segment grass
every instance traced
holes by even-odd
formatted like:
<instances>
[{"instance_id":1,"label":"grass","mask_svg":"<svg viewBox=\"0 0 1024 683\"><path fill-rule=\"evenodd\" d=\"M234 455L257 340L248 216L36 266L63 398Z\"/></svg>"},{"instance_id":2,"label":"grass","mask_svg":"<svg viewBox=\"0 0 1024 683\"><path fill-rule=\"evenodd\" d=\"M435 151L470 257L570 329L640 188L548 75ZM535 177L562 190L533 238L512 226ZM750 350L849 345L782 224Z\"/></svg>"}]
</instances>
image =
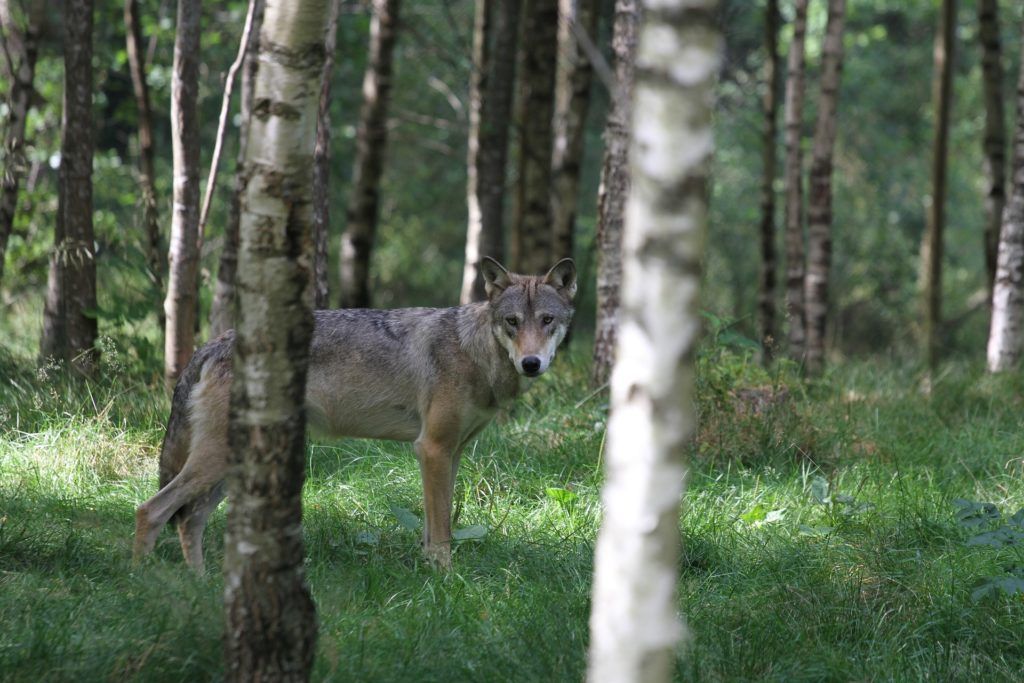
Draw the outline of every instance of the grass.
<instances>
[{"instance_id":1,"label":"grass","mask_svg":"<svg viewBox=\"0 0 1024 683\"><path fill-rule=\"evenodd\" d=\"M1024 565L1021 545L993 548L966 544L971 532L958 523L955 499L992 502L1007 516L1024 506L1021 377L988 379L978 368L951 364L937 378L930 399L920 396L914 371L894 365L850 364L807 386L792 379L785 368L768 376L741 354L713 347L704 354L700 376L701 429L691 457L678 599L692 634L680 651L676 678L683 681L961 680L1016 681L1024 667L1024 602L1020 593L971 596L977 587ZM408 446L384 442L346 441L310 445L305 521L309 577L321 621L314 680L413 681L569 681L584 677L593 544L599 519L600 461L607 406L602 394L588 398L583 354L569 354L522 402L488 429L463 460L457 496L458 527L485 525L486 537L458 545L452 573L438 575L420 560L416 532L402 525L394 510L422 513L418 469ZM24 357L0 357L0 680L119 680L171 681L219 679L222 579L217 571L198 578L185 570L173 533L164 532L152 559L135 568L129 562L134 507L155 491L157 450L168 403L154 377L133 367L131 356L111 343L105 355L107 381L72 384ZM207 564L214 568L222 561L223 507L207 530Z\"/></svg>"}]
</instances>

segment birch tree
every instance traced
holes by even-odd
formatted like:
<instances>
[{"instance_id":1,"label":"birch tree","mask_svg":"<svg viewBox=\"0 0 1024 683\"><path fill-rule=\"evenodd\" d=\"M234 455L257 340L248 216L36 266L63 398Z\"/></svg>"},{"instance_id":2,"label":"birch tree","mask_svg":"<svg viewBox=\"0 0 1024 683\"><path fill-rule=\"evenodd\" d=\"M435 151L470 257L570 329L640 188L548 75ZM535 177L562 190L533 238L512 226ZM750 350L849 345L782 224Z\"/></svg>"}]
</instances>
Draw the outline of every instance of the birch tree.
<instances>
[{"instance_id":1,"label":"birch tree","mask_svg":"<svg viewBox=\"0 0 1024 683\"><path fill-rule=\"evenodd\" d=\"M614 359L618 324L619 297L622 280L622 235L626 201L630 191L629 155L631 110L635 75L634 58L636 48L639 17L638 0L616 0L612 41L612 51L617 87L612 97L605 125L605 148L598 199L597 234L597 265L595 338L591 371L591 384L597 388L608 381Z\"/></svg>"},{"instance_id":2,"label":"birch tree","mask_svg":"<svg viewBox=\"0 0 1024 683\"><path fill-rule=\"evenodd\" d=\"M821 92L818 102L818 117L815 131L810 174L808 212L808 254L805 287L806 321L806 362L808 371L814 373L820 372L824 363L825 338L828 309L828 289L831 261L833 151L837 133L838 104L843 58L843 31L845 8L845 0L829 0L826 33L823 45Z\"/></svg>"},{"instance_id":3,"label":"birch tree","mask_svg":"<svg viewBox=\"0 0 1024 683\"><path fill-rule=\"evenodd\" d=\"M66 0L64 7L64 77L60 168L54 245L49 262L48 282L40 349L43 358L51 357L68 362L78 371L88 374L93 369L95 357L94 346L97 334L96 305L96 270L93 225L92 170L94 150L94 135L92 105L93 0Z\"/></svg>"},{"instance_id":4,"label":"birch tree","mask_svg":"<svg viewBox=\"0 0 1024 683\"><path fill-rule=\"evenodd\" d=\"M330 308L329 278L328 274L330 219L329 211L330 197L330 154L331 136L330 121L331 81L336 45L337 25L342 0L330 0L330 9L324 40L325 58L322 70L319 102L312 191L315 253L314 266L314 306L318 309Z\"/></svg>"},{"instance_id":5,"label":"birch tree","mask_svg":"<svg viewBox=\"0 0 1024 683\"><path fill-rule=\"evenodd\" d=\"M15 10L18 4L11 0L0 0L0 28L5 36L8 66L14 73L7 74L9 85L3 145L3 170L0 180L0 282L3 277L6 249L13 227L17 207L20 184L27 167L25 156L26 123L34 89L35 69L46 6L44 0L31 0L24 4L24 16Z\"/></svg>"},{"instance_id":6,"label":"birch tree","mask_svg":"<svg viewBox=\"0 0 1024 683\"><path fill-rule=\"evenodd\" d=\"M468 214L467 235L460 304L485 300L484 285L479 266L482 256L489 256L499 261L504 261L504 210L505 180L515 72L515 59L520 7L520 0L476 0L474 25L473 60L469 101L470 116L467 161L467 200Z\"/></svg>"},{"instance_id":7,"label":"birch tree","mask_svg":"<svg viewBox=\"0 0 1024 683\"><path fill-rule=\"evenodd\" d=\"M802 133L805 69L805 46L808 0L795 0L794 8L793 33L788 54L785 99L785 185L786 191L785 218L786 282L786 314L788 321L789 355L793 360L803 361L805 338L804 286L805 264L803 213Z\"/></svg>"},{"instance_id":8,"label":"birch tree","mask_svg":"<svg viewBox=\"0 0 1024 683\"><path fill-rule=\"evenodd\" d=\"M246 165L249 176L243 199L238 271L238 321L234 346L229 435L231 444L229 492L231 499L225 542L225 678L230 681L306 681L310 674L317 631L315 609L305 580L301 498L305 472L305 411L303 407L310 338L312 334L312 167L324 49L324 32L329 0L268 0L260 38L259 64L254 95L260 114L252 118Z\"/></svg>"},{"instance_id":9,"label":"birch tree","mask_svg":"<svg viewBox=\"0 0 1024 683\"><path fill-rule=\"evenodd\" d=\"M987 351L988 368L989 372L1000 372L1013 369L1019 361L1024 343L1024 43L1022 43L1021 68L1017 88L1017 118L1013 160L1012 191L1008 202L1004 208L998 255L998 268L993 292L991 325Z\"/></svg>"},{"instance_id":10,"label":"birch tree","mask_svg":"<svg viewBox=\"0 0 1024 683\"><path fill-rule=\"evenodd\" d=\"M983 88L985 105L984 168L986 179L986 225L984 235L984 246L989 288L992 288L996 274L1001 222L1006 199L1006 136L1003 85L1004 78L998 9L998 0L978 0L979 39L982 49Z\"/></svg>"},{"instance_id":11,"label":"birch tree","mask_svg":"<svg viewBox=\"0 0 1024 683\"><path fill-rule=\"evenodd\" d=\"M762 266L759 292L760 334L766 360L771 357L776 333L775 328L776 307L775 303L776 287L775 206L776 150L778 130L778 94L781 82L780 59L778 49L778 36L781 20L777 0L768 0L765 11L764 32L766 54L762 106L764 119L762 140L763 150L763 164L761 190L761 223L760 227Z\"/></svg>"},{"instance_id":12,"label":"birch tree","mask_svg":"<svg viewBox=\"0 0 1024 683\"><path fill-rule=\"evenodd\" d=\"M197 295L199 203L199 153L198 88L201 0L178 0L173 65L171 105L173 168L173 208L169 249L169 274L164 309L166 318L164 371L166 384L171 387L190 359L194 348Z\"/></svg>"},{"instance_id":13,"label":"birch tree","mask_svg":"<svg viewBox=\"0 0 1024 683\"><path fill-rule=\"evenodd\" d=\"M679 515L686 471L683 452L695 426L693 357L700 328L698 296L707 218L714 82L720 66L721 39L715 19L715 0L662 1L643 4L636 62L637 83L633 117L632 188L626 211L622 305L618 351L611 384L612 404L608 428L606 480L602 493L604 513L596 548L588 677L589 682L668 682L674 669L676 647L685 631L678 614L676 590L680 548Z\"/></svg>"},{"instance_id":14,"label":"birch tree","mask_svg":"<svg viewBox=\"0 0 1024 683\"><path fill-rule=\"evenodd\" d=\"M379 209L380 180L382 175L387 133L386 121L392 78L393 51L397 35L400 4L399 0L373 0L373 6L368 60L363 82L363 98L356 140L356 156L351 192L347 209L347 224L341 245L341 305L345 308L362 308L370 305L369 268L371 252L376 233Z\"/></svg>"}]
</instances>

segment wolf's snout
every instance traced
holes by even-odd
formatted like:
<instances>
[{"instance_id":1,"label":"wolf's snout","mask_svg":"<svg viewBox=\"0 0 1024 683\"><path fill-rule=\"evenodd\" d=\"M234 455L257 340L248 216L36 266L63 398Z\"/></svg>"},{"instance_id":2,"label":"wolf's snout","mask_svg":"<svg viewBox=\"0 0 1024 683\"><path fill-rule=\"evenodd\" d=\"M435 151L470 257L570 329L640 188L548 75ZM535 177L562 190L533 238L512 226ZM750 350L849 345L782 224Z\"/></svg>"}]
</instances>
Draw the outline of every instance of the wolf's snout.
<instances>
[{"instance_id":1,"label":"wolf's snout","mask_svg":"<svg viewBox=\"0 0 1024 683\"><path fill-rule=\"evenodd\" d=\"M542 364L540 359L536 356L528 356L522 359L521 365L524 373L529 376L534 376L540 373L539 372Z\"/></svg>"}]
</instances>

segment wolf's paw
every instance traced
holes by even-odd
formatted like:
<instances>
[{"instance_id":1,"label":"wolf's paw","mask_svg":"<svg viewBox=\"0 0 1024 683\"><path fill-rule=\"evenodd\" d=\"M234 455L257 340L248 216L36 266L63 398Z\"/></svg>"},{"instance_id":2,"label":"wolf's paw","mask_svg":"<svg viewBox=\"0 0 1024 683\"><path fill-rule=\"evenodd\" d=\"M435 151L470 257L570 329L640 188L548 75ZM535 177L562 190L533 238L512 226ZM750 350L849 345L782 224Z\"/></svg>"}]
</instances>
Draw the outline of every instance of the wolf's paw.
<instances>
[{"instance_id":1,"label":"wolf's paw","mask_svg":"<svg viewBox=\"0 0 1024 683\"><path fill-rule=\"evenodd\" d=\"M450 543L439 544L428 544L424 546L424 554L426 558L435 569L445 571L450 570L452 565L451 558L451 550Z\"/></svg>"}]
</instances>

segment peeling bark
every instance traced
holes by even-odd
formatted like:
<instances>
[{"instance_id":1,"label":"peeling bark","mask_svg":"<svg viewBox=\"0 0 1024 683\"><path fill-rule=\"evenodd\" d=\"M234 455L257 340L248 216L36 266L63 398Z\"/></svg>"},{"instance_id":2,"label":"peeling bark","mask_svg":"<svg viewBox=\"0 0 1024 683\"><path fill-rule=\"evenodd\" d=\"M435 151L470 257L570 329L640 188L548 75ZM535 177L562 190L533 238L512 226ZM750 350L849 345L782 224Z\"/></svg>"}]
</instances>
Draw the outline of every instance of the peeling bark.
<instances>
[{"instance_id":1,"label":"peeling bark","mask_svg":"<svg viewBox=\"0 0 1024 683\"><path fill-rule=\"evenodd\" d=\"M313 216L315 251L314 268L314 308L319 309L330 308L329 283L329 244L330 222L329 215L330 193L329 189L330 169L330 145L331 141L330 116L331 77L336 46L337 25L342 0L331 0L325 36L325 58L322 70L314 164L312 195L313 199Z\"/></svg>"},{"instance_id":2,"label":"peeling bark","mask_svg":"<svg viewBox=\"0 0 1024 683\"><path fill-rule=\"evenodd\" d=\"M597 388L608 381L614 359L618 322L619 294L622 282L622 234L626 201L630 191L629 155L631 108L634 84L634 58L636 50L639 13L637 0L616 0L612 42L612 49L617 87L611 101L604 134L605 148L601 178L598 194L597 241L597 265L595 338L591 371L591 384Z\"/></svg>"},{"instance_id":3,"label":"peeling bark","mask_svg":"<svg viewBox=\"0 0 1024 683\"><path fill-rule=\"evenodd\" d=\"M789 330L789 357L799 362L803 360L805 349L805 326L804 293L805 263L803 213L802 136L805 69L805 46L808 0L795 0L795 13L793 25L793 35L788 56L785 101L785 175L786 197L785 215L786 283L786 312Z\"/></svg>"},{"instance_id":4,"label":"peeling bark","mask_svg":"<svg viewBox=\"0 0 1024 683\"><path fill-rule=\"evenodd\" d=\"M760 335L766 361L771 359L776 341L776 307L775 302L776 288L775 205L776 152L778 128L778 94L781 82L780 59L778 49L778 37L781 21L777 0L768 0L765 12L765 42L766 54L762 108L764 117L763 140L763 168L761 188L761 222L760 226L762 266L759 291Z\"/></svg>"},{"instance_id":5,"label":"peeling bark","mask_svg":"<svg viewBox=\"0 0 1024 683\"><path fill-rule=\"evenodd\" d=\"M632 191L628 200L624 235L622 305L618 352L611 383L611 414L608 427L602 524L596 545L588 682L668 682L673 675L678 644L686 631L678 616L677 586L680 548L679 515L686 474L685 448L695 429L694 358L700 327L698 296L707 222L714 86L720 65L722 41L715 19L715 0L663 1L643 5L636 62L636 93L632 123Z\"/></svg>"},{"instance_id":6,"label":"peeling bark","mask_svg":"<svg viewBox=\"0 0 1024 683\"><path fill-rule=\"evenodd\" d=\"M996 274L1001 222L1006 199L1006 132L1003 93L1004 70L1002 65L998 5L998 0L978 0L979 37L983 53L982 64L986 118L983 148L985 157L984 168L987 182L986 199L986 226L984 234L984 246L989 288L993 287Z\"/></svg>"},{"instance_id":7,"label":"peeling bark","mask_svg":"<svg viewBox=\"0 0 1024 683\"><path fill-rule=\"evenodd\" d=\"M229 681L307 681L312 667L317 630L315 608L306 583L302 529L302 493L305 471L305 386L312 326L312 167L324 54L324 32L329 0L268 0L262 30L246 166L249 176L242 202L238 273L237 316L229 429L231 448L228 494L231 500L225 542L225 678Z\"/></svg>"}]
</instances>

